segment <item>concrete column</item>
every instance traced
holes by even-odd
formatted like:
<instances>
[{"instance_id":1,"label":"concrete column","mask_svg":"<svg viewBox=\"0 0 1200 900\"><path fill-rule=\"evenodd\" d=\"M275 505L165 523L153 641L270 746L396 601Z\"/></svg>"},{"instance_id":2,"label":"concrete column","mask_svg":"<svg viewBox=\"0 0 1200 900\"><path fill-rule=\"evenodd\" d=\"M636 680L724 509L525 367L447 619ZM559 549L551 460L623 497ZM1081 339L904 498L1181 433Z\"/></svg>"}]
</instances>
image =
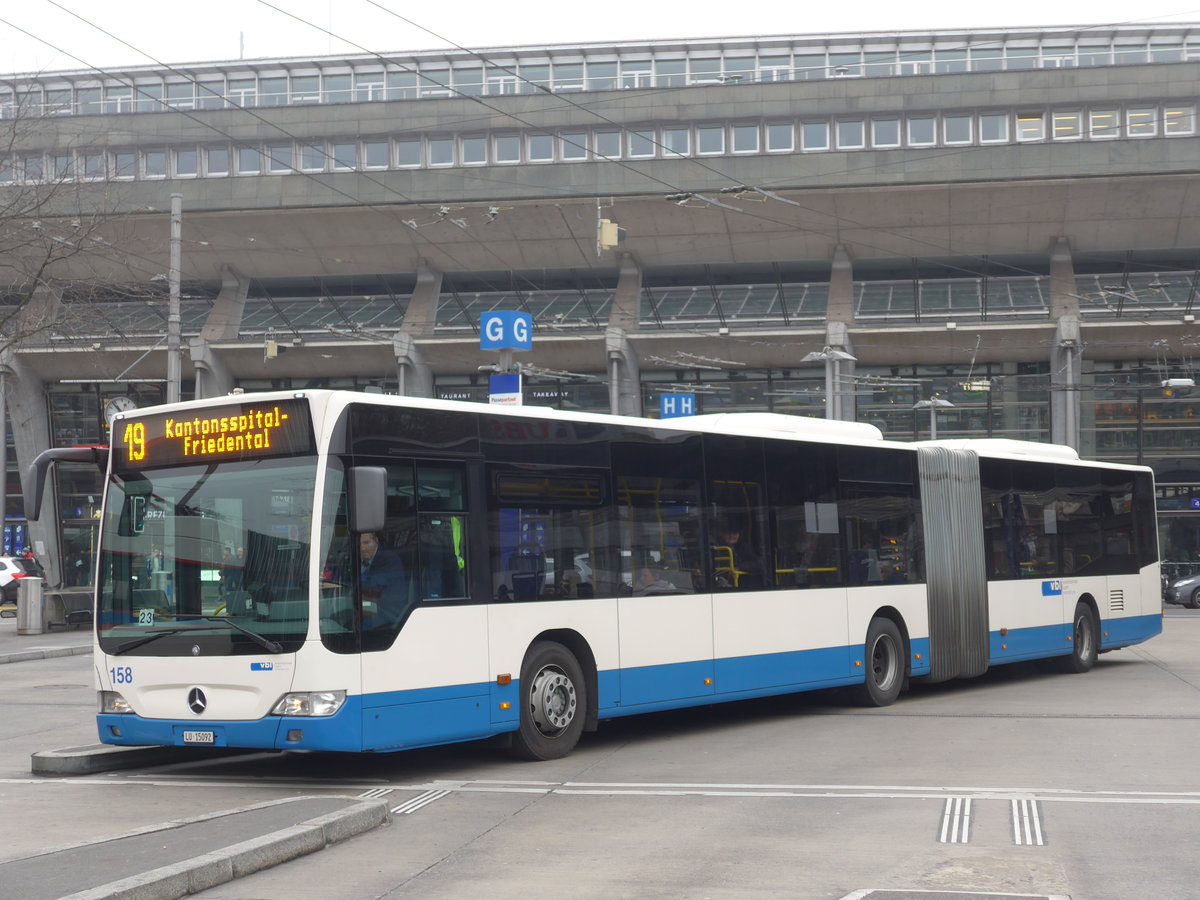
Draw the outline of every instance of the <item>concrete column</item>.
<instances>
[{"instance_id":1,"label":"concrete column","mask_svg":"<svg viewBox=\"0 0 1200 900\"><path fill-rule=\"evenodd\" d=\"M844 246L839 244L835 248L831 263L831 270L827 308L827 322L849 323L854 321L853 270L853 264Z\"/></svg>"},{"instance_id":2,"label":"concrete column","mask_svg":"<svg viewBox=\"0 0 1200 900\"><path fill-rule=\"evenodd\" d=\"M622 253L619 259L619 279L610 310L609 327L619 329L625 332L633 332L638 331L641 317L642 281L642 271L640 266L630 253Z\"/></svg>"},{"instance_id":3,"label":"concrete column","mask_svg":"<svg viewBox=\"0 0 1200 900\"><path fill-rule=\"evenodd\" d=\"M1081 376L1081 364L1083 345L1081 329L1079 301L1070 244L1066 237L1059 237L1052 248L1050 256L1050 308L1052 319L1057 322L1056 334L1051 350L1050 437L1052 442L1080 450Z\"/></svg>"},{"instance_id":4,"label":"concrete column","mask_svg":"<svg viewBox=\"0 0 1200 900\"><path fill-rule=\"evenodd\" d=\"M434 394L433 373L412 335L398 332L393 339L393 347L398 367L398 375L399 395L404 396L433 398Z\"/></svg>"},{"instance_id":5,"label":"concrete column","mask_svg":"<svg viewBox=\"0 0 1200 900\"><path fill-rule=\"evenodd\" d=\"M608 327L605 337L608 365L610 404L610 412L615 415L643 416L642 396L640 388L640 367L636 352L623 329Z\"/></svg>"},{"instance_id":6,"label":"concrete column","mask_svg":"<svg viewBox=\"0 0 1200 900\"><path fill-rule=\"evenodd\" d=\"M405 333L417 337L432 337L435 332L438 306L442 289L443 273L429 265L426 260L421 259L418 263L416 284L405 314L402 328ZM414 396L430 396L428 393Z\"/></svg>"},{"instance_id":7,"label":"concrete column","mask_svg":"<svg viewBox=\"0 0 1200 900\"><path fill-rule=\"evenodd\" d=\"M50 419L45 383L10 350L5 355L5 364L9 373L6 377L8 392L7 412L12 425L15 453L21 469L22 493L26 499L32 497L32 483L28 476L28 465L42 452L50 447ZM49 489L44 496L40 519L28 522L28 540L46 570L46 586L55 587L62 585L62 556L56 486L57 479L52 478Z\"/></svg>"},{"instance_id":8,"label":"concrete column","mask_svg":"<svg viewBox=\"0 0 1200 900\"><path fill-rule=\"evenodd\" d=\"M1050 404L1051 418L1051 441L1080 450L1080 395L1082 342L1078 316L1061 316L1059 320L1051 352Z\"/></svg>"},{"instance_id":9,"label":"concrete column","mask_svg":"<svg viewBox=\"0 0 1200 900\"><path fill-rule=\"evenodd\" d=\"M830 405L831 413L827 412L827 418L844 421L857 421L856 393L853 380L857 361L853 359L830 359L825 362L827 369L827 401ZM852 340L849 329L845 323L840 321L829 321L827 325L826 342L828 348L853 356Z\"/></svg>"},{"instance_id":10,"label":"concrete column","mask_svg":"<svg viewBox=\"0 0 1200 900\"><path fill-rule=\"evenodd\" d=\"M193 338L189 343L190 354L195 371L195 399L202 399L229 394L235 387L235 377L230 369L219 355L203 337Z\"/></svg>"},{"instance_id":11,"label":"concrete column","mask_svg":"<svg viewBox=\"0 0 1200 900\"><path fill-rule=\"evenodd\" d=\"M200 333L200 339L209 342L216 342L234 340L238 337L244 312L245 303L250 283L250 279L229 266L223 266L221 274L221 289Z\"/></svg>"}]
</instances>

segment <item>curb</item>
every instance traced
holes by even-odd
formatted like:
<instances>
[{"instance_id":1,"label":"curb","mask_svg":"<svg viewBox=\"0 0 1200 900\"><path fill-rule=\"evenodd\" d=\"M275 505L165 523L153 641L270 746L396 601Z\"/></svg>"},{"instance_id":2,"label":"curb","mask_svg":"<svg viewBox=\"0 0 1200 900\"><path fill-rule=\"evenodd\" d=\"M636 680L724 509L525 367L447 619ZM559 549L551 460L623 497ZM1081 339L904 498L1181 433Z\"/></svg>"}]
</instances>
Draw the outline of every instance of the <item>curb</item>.
<instances>
[{"instance_id":1,"label":"curb","mask_svg":"<svg viewBox=\"0 0 1200 900\"><path fill-rule=\"evenodd\" d=\"M0 654L0 664L4 664L61 657L92 654L93 649L92 644L82 646L33 649L25 651L18 651Z\"/></svg>"},{"instance_id":2,"label":"curb","mask_svg":"<svg viewBox=\"0 0 1200 900\"><path fill-rule=\"evenodd\" d=\"M97 900L118 897L133 900L175 900L320 850L391 821L389 807L385 802L353 799L345 809L325 814L296 825L176 864L165 866L134 876L68 895L61 900Z\"/></svg>"},{"instance_id":3,"label":"curb","mask_svg":"<svg viewBox=\"0 0 1200 900\"><path fill-rule=\"evenodd\" d=\"M78 776L140 766L155 766L188 760L209 759L255 752L237 749L182 748L162 746L123 746L94 744L83 746L41 751L31 754L31 773L40 776Z\"/></svg>"}]
</instances>

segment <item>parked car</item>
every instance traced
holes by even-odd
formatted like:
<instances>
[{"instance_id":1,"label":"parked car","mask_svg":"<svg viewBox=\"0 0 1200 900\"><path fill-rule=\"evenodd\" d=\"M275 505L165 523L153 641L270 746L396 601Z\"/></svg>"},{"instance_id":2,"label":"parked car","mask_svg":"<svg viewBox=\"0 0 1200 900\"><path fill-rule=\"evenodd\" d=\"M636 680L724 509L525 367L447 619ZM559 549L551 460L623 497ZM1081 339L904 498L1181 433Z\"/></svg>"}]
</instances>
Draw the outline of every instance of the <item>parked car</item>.
<instances>
[{"instance_id":1,"label":"parked car","mask_svg":"<svg viewBox=\"0 0 1200 900\"><path fill-rule=\"evenodd\" d=\"M1165 592L1164 599L1169 603L1183 605L1195 609L1200 608L1200 573L1174 580Z\"/></svg>"},{"instance_id":2,"label":"parked car","mask_svg":"<svg viewBox=\"0 0 1200 900\"><path fill-rule=\"evenodd\" d=\"M0 600L9 603L15 603L18 595L19 579L26 577L34 577L45 578L43 567L36 560L23 557L8 557L0 556Z\"/></svg>"}]
</instances>

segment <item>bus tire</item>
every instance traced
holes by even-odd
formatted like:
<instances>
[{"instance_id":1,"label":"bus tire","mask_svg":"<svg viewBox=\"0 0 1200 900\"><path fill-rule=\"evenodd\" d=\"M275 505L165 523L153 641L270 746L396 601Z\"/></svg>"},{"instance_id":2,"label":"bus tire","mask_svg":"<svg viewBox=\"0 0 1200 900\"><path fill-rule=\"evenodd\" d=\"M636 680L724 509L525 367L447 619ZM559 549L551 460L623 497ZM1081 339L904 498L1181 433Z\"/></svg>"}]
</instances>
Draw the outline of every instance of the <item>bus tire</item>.
<instances>
[{"instance_id":1,"label":"bus tire","mask_svg":"<svg viewBox=\"0 0 1200 900\"><path fill-rule=\"evenodd\" d=\"M513 735L511 753L520 759L541 761L565 757L574 749L582 733L586 719L587 691L582 669L572 652L557 642L543 641L534 644L527 654L521 670L519 728Z\"/></svg>"},{"instance_id":2,"label":"bus tire","mask_svg":"<svg viewBox=\"0 0 1200 900\"><path fill-rule=\"evenodd\" d=\"M1073 617L1072 649L1069 655L1055 658L1058 670L1068 674L1080 674L1089 671L1097 661L1099 646L1099 626L1094 612L1088 604L1080 602L1076 605Z\"/></svg>"},{"instance_id":3,"label":"bus tire","mask_svg":"<svg viewBox=\"0 0 1200 900\"><path fill-rule=\"evenodd\" d=\"M904 683L905 667L904 642L898 627L890 618L878 617L872 619L868 628L864 648L865 682L851 690L858 705L879 707L891 705L899 696Z\"/></svg>"}]
</instances>

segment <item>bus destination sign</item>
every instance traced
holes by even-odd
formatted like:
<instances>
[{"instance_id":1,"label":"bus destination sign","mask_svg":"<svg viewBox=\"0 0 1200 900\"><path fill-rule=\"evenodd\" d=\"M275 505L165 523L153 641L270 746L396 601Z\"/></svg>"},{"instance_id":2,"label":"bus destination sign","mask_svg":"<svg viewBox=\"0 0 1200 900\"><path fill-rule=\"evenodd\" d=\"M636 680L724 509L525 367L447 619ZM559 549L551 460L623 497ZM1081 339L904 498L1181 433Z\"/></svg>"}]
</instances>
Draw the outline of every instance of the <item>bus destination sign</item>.
<instances>
[{"instance_id":1,"label":"bus destination sign","mask_svg":"<svg viewBox=\"0 0 1200 900\"><path fill-rule=\"evenodd\" d=\"M309 454L315 449L307 401L298 398L262 403L245 402L183 412L134 414L121 417L113 422L112 443L115 468L138 468L224 461L236 461L284 455Z\"/></svg>"}]
</instances>

